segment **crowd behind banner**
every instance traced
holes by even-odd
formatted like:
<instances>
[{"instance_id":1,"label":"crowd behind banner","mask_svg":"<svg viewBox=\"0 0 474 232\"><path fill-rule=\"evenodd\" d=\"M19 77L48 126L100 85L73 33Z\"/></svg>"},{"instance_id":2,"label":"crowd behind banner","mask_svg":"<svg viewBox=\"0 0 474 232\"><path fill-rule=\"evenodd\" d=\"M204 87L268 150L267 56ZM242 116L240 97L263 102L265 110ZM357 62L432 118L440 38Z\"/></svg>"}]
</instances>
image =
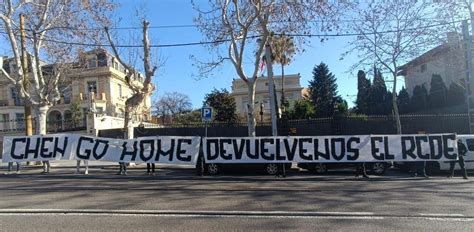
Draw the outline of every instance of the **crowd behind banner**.
<instances>
[{"instance_id":1,"label":"crowd behind banner","mask_svg":"<svg viewBox=\"0 0 474 232\"><path fill-rule=\"evenodd\" d=\"M20 136L8 136L4 137L2 162L42 161L59 160L89 160L123 162L175 164L195 165L201 149L206 163L267 163L306 162L365 162L398 161L406 162L415 161L442 161L458 159L458 151L456 134L424 134L402 135L365 135L294 137L226 137L206 138L194 137L161 136L143 137L132 139L119 139L85 136L74 134L54 134L50 135Z\"/></svg>"}]
</instances>

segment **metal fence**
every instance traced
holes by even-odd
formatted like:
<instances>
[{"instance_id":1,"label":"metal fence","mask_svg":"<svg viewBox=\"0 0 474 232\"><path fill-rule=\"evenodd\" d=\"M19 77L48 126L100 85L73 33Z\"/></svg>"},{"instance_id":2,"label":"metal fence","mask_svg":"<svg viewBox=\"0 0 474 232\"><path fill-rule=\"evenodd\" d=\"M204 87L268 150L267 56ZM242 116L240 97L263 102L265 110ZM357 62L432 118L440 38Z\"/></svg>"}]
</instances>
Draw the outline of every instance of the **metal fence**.
<instances>
[{"instance_id":1,"label":"metal fence","mask_svg":"<svg viewBox=\"0 0 474 232\"><path fill-rule=\"evenodd\" d=\"M386 134L396 134L395 119L391 116L348 116L346 117L338 117L320 118L304 120L279 121L278 126L278 134L282 136L292 135L301 136L336 135ZM423 115L401 115L402 133L407 134L415 134L422 131L428 133L451 133L466 134L470 133L468 124L469 119L467 114L425 114ZM205 130L205 123L192 123L181 126L177 125L169 126L164 125L162 128L135 128L135 136L138 137L159 135L168 136L204 136ZM208 126L208 137L239 137L248 136L246 123L235 123L231 124L219 123L210 123ZM268 122L261 124L257 124L256 131L257 136L271 136L271 126ZM121 129L105 130L99 133L100 136L115 138L124 134Z\"/></svg>"},{"instance_id":2,"label":"metal fence","mask_svg":"<svg viewBox=\"0 0 474 232\"><path fill-rule=\"evenodd\" d=\"M49 120L46 125L48 134L49 133L63 132L70 131L77 131L86 129L86 121L81 119L76 121L68 120L57 120L53 121ZM0 132L25 131L25 123L24 119L16 119L14 120L8 120L0 121ZM37 119L32 119L33 127L34 131L37 127Z\"/></svg>"}]
</instances>

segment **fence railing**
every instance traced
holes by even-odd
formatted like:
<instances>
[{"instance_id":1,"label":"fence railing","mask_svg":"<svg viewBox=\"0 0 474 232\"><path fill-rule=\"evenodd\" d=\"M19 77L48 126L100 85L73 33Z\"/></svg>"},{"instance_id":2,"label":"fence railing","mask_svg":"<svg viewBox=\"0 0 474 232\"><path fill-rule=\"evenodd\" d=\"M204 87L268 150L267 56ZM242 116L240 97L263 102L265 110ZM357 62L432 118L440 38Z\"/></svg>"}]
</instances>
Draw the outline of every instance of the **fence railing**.
<instances>
[{"instance_id":1,"label":"fence railing","mask_svg":"<svg viewBox=\"0 0 474 232\"><path fill-rule=\"evenodd\" d=\"M47 131L48 133L55 132L76 131L81 130L86 130L86 121L82 119L74 121L72 120L57 120L53 121L49 120L46 124ZM17 119L13 120L6 120L0 121L0 132L23 131L25 131L25 124L24 119ZM37 126L37 120L33 119L32 121L33 125L33 130L35 130Z\"/></svg>"}]
</instances>

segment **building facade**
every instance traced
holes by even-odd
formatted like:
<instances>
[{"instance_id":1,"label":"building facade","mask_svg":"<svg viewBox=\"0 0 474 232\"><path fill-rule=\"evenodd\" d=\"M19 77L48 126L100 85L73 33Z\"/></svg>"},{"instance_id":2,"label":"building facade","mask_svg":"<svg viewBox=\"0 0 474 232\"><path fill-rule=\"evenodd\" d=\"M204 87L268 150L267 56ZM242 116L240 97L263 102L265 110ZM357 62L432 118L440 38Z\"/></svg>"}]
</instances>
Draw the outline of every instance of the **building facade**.
<instances>
[{"instance_id":1,"label":"building facade","mask_svg":"<svg viewBox=\"0 0 474 232\"><path fill-rule=\"evenodd\" d=\"M48 127L57 127L51 129L63 130L67 127L79 124L85 124L86 117L90 109L94 106L98 116L105 116L123 118L125 110L125 100L133 94L125 81L125 69L121 66L113 55L102 49L97 49L78 54L78 62L73 65L65 74L60 85L61 99L53 106L49 110L47 116ZM0 77L0 123L1 130L5 130L9 127L19 126L23 125L24 105L23 101L17 93L15 86L4 77ZM149 121L151 117L150 106L151 108L151 96L148 96L141 106L132 114L135 121ZM10 62L4 62L4 69L9 71L14 63ZM138 76L134 81L138 84L143 82L143 76ZM73 119L73 115L77 115L81 115L80 120Z\"/></svg>"},{"instance_id":2,"label":"building facade","mask_svg":"<svg viewBox=\"0 0 474 232\"><path fill-rule=\"evenodd\" d=\"M274 76L275 86L277 98L278 108L281 108L282 85L285 97L290 103L303 98L303 89L300 83L301 76L298 74L284 75L284 84L281 76ZM258 77L255 92L255 101L254 114L258 122L259 121L266 121L270 119L270 100L268 83L268 78L264 77ZM247 85L242 79L234 79L232 83L232 91L231 93L235 100L237 107L236 112L243 118L247 118L247 106L249 102Z\"/></svg>"},{"instance_id":3,"label":"building facade","mask_svg":"<svg viewBox=\"0 0 474 232\"><path fill-rule=\"evenodd\" d=\"M440 75L448 88L453 82L462 86L466 86L466 68L463 51L462 42L460 39L460 35L456 33L449 33L448 36L447 42L432 49L402 66L401 69L400 75L404 76L405 82L405 87L409 95L413 96L413 90L417 85L425 87L429 92L431 87L430 83L433 75Z\"/></svg>"}]
</instances>

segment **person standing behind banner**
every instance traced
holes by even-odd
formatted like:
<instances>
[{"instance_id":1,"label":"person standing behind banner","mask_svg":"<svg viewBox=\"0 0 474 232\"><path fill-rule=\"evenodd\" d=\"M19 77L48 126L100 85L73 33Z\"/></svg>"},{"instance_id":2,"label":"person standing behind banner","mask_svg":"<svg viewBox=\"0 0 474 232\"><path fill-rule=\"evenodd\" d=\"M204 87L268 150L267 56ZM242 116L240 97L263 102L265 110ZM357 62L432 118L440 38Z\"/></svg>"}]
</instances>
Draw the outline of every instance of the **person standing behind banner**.
<instances>
[{"instance_id":1,"label":"person standing behind banner","mask_svg":"<svg viewBox=\"0 0 474 232\"><path fill-rule=\"evenodd\" d=\"M452 178L454 175L454 171L456 163L457 162L458 162L461 169L462 175L463 175L463 179L468 179L467 174L467 170L466 172L464 157L468 151L465 145L458 139L457 146L458 144L458 160L456 161L451 161L450 164L450 169L449 173L448 178Z\"/></svg>"},{"instance_id":2,"label":"person standing behind banner","mask_svg":"<svg viewBox=\"0 0 474 232\"><path fill-rule=\"evenodd\" d=\"M359 177L359 175L361 175L365 178L369 178L369 177L366 172L365 163L366 162L359 162L357 163L356 164L356 173L355 177Z\"/></svg>"},{"instance_id":3,"label":"person standing behind banner","mask_svg":"<svg viewBox=\"0 0 474 232\"><path fill-rule=\"evenodd\" d=\"M48 174L50 171L50 161L46 160L47 161L42 161L43 163L43 172L41 173L45 174Z\"/></svg>"},{"instance_id":4,"label":"person standing behind banner","mask_svg":"<svg viewBox=\"0 0 474 232\"><path fill-rule=\"evenodd\" d=\"M10 174L13 168L13 164L14 162L9 162L8 163L8 171L4 174ZM20 162L16 162L15 161L16 165L16 174L19 174L20 172L20 166L21 166Z\"/></svg>"},{"instance_id":5,"label":"person standing behind banner","mask_svg":"<svg viewBox=\"0 0 474 232\"><path fill-rule=\"evenodd\" d=\"M117 175L127 175L127 163L123 162L119 162L119 173L118 171Z\"/></svg>"},{"instance_id":6,"label":"person standing behind banner","mask_svg":"<svg viewBox=\"0 0 474 232\"><path fill-rule=\"evenodd\" d=\"M155 163L147 163L147 174L151 176L155 176Z\"/></svg>"},{"instance_id":7,"label":"person standing behind banner","mask_svg":"<svg viewBox=\"0 0 474 232\"><path fill-rule=\"evenodd\" d=\"M80 172L80 165L81 161L83 161L85 167L85 171L84 174L87 175L88 175L88 160L81 160L77 160L76 166L76 170L75 174L79 174Z\"/></svg>"}]
</instances>

